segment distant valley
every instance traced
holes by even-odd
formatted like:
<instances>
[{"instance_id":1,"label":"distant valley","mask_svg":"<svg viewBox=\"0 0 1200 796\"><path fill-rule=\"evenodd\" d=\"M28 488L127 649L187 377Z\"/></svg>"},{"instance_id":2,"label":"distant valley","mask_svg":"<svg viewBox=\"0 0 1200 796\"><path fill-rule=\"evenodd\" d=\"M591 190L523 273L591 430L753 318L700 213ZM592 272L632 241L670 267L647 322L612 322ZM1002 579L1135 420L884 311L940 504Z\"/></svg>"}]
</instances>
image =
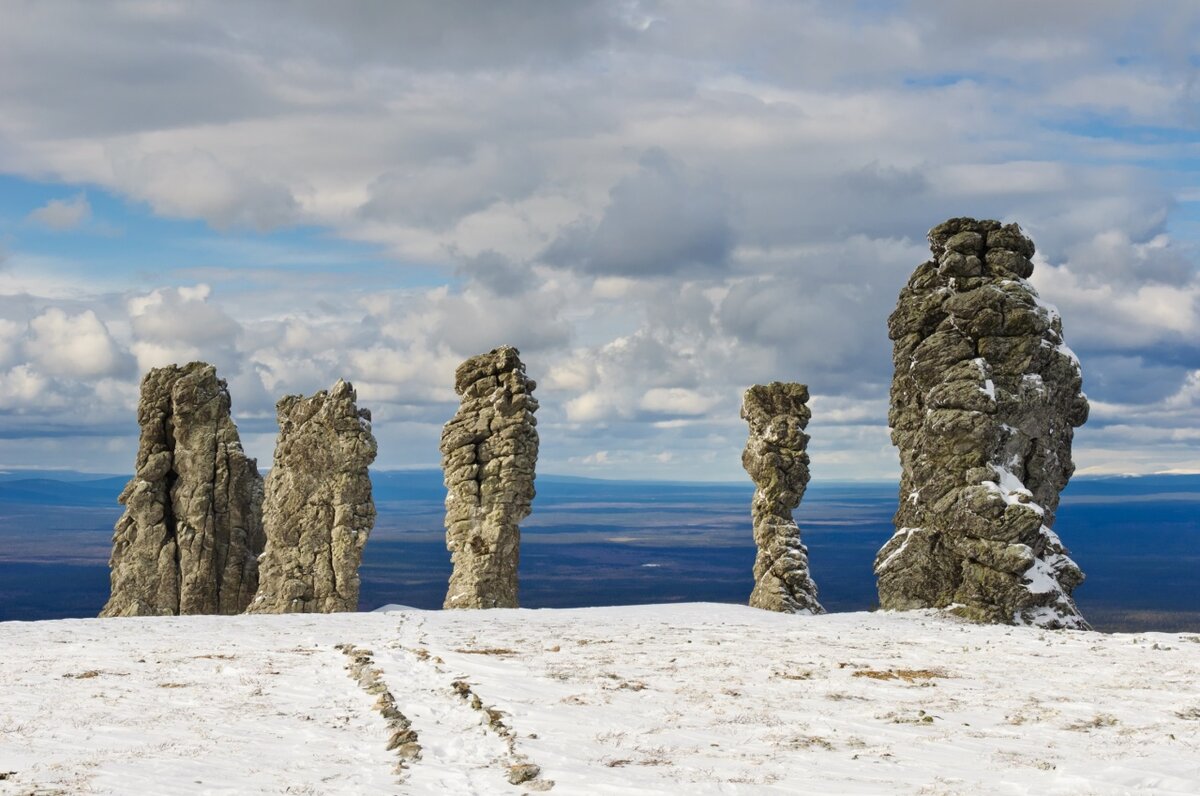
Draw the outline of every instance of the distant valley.
<instances>
[{"instance_id":1,"label":"distant valley","mask_svg":"<svg viewBox=\"0 0 1200 796\"><path fill-rule=\"evenodd\" d=\"M755 547L750 536L750 484L609 481L546 475L538 477L534 513L522 525L521 590L526 608L702 601L744 603L749 592ZM1076 594L1080 608L1097 629L1111 631L1197 631L1200 623L1200 475L1159 475L1136 477L1075 478L1064 493L1056 528L1089 578ZM121 511L115 500L128 476L18 470L0 475L0 621L95 616L108 594L108 558L112 526ZM372 473L379 518L363 559L362 610L395 603L421 608L439 608L451 568L442 529L443 489L440 470L409 470ZM822 603L830 611L866 610L875 606L874 554L891 534L897 487L885 482L822 482L815 477L796 515L803 532Z\"/></svg>"}]
</instances>

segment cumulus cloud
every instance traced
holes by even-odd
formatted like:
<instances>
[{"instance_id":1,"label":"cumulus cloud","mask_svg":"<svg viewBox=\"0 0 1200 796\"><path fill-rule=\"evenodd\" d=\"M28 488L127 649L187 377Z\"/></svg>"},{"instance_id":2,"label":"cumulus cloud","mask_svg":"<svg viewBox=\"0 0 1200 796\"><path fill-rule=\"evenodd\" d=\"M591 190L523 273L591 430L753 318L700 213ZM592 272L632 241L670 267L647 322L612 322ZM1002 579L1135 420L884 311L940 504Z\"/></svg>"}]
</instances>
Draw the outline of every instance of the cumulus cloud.
<instances>
[{"instance_id":1,"label":"cumulus cloud","mask_svg":"<svg viewBox=\"0 0 1200 796\"><path fill-rule=\"evenodd\" d=\"M66 266L18 250L1 276L0 371L14 407L35 383L63 401L82 389L126 410L137 378L123 370L199 358L216 362L269 454L272 403L283 391L311 391L348 376L378 409L396 444L428 451L454 401L449 381L458 360L503 343L518 345L539 383L547 465L627 473L661 470L739 477L737 400L747 384L775 379L806 381L814 391L813 450L844 475L894 468L882 407L891 370L885 322L901 283L926 254L924 231L945 217L967 214L1020 222L1039 244L1035 285L1063 311L1068 341L1083 358L1086 386L1098 405L1153 419L1163 435L1191 420L1164 407L1200 364L1195 237L1179 187L1200 184L1191 166L1200 8L1188 0L1047 3L1019 0L1008 12L941 0L870 4L603 2L505 4L457 0L418 7L375 0L346 7L304 3L238 3L215 14L206 3L21 4L0 31L0 172L117 194L164 216L262 232L304 224L392 258L364 279L313 259L274 263L270 280L244 251L214 248L206 275L179 276L166 263L151 283L124 284L116 298ZM1110 461L1137 442L1101 410L1079 439ZM32 222L67 229L88 219L83 193L36 210ZM398 448L393 464L437 460Z\"/></svg>"},{"instance_id":2,"label":"cumulus cloud","mask_svg":"<svg viewBox=\"0 0 1200 796\"><path fill-rule=\"evenodd\" d=\"M29 323L30 335L25 347L30 358L44 373L82 379L119 374L127 370L130 363L126 354L117 345L105 325L93 311L89 310L73 316L56 307L51 307Z\"/></svg>"},{"instance_id":3,"label":"cumulus cloud","mask_svg":"<svg viewBox=\"0 0 1200 796\"><path fill-rule=\"evenodd\" d=\"M0 409L9 410L17 410L56 405L61 408L63 402L55 400L56 396L48 390L48 380L27 364L22 364L6 372L0 373Z\"/></svg>"},{"instance_id":4,"label":"cumulus cloud","mask_svg":"<svg viewBox=\"0 0 1200 796\"><path fill-rule=\"evenodd\" d=\"M1079 341L1082 350L1120 351L1145 350L1148 355L1153 355L1155 347L1172 342L1193 342L1200 331L1200 278L1181 284L1167 284L1156 280L1130 286L1125 278L1115 282L1098 278L1077 266L1064 264L1058 267L1046 265L1035 269L1033 280L1043 295L1056 304L1065 315L1064 323L1071 338Z\"/></svg>"},{"instance_id":5,"label":"cumulus cloud","mask_svg":"<svg viewBox=\"0 0 1200 796\"><path fill-rule=\"evenodd\" d=\"M85 194L81 193L67 199L53 199L30 213L28 219L52 229L60 231L75 229L88 220L91 214L91 206Z\"/></svg>"},{"instance_id":6,"label":"cumulus cloud","mask_svg":"<svg viewBox=\"0 0 1200 796\"><path fill-rule=\"evenodd\" d=\"M140 371L171 364L199 360L209 361L227 372L238 372L241 360L236 351L236 344L241 331L241 325L209 300L211 287L201 284L190 287L163 288L129 298L127 305L134 341L131 346Z\"/></svg>"}]
</instances>

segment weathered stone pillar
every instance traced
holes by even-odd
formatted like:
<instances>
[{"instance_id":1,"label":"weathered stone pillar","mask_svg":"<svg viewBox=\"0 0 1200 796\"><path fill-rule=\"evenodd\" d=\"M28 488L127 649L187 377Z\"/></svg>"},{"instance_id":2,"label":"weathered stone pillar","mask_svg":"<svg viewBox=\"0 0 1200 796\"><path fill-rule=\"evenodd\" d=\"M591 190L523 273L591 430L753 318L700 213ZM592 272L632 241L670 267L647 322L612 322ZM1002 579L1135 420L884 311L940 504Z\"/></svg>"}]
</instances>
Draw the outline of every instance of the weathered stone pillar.
<instances>
[{"instance_id":1,"label":"weathered stone pillar","mask_svg":"<svg viewBox=\"0 0 1200 796\"><path fill-rule=\"evenodd\" d=\"M756 485L752 505L753 533L758 550L753 571L755 584L749 599L750 606L768 610L791 613L823 613L817 598L817 588L809 574L807 548L802 544L800 531L791 514L800 503L809 480L809 458L805 450L810 437L804 431L812 414L807 405L809 394L807 386L802 384L774 382L768 385L755 385L744 393L740 416L749 423L749 437L742 456L743 466Z\"/></svg>"},{"instance_id":2,"label":"weathered stone pillar","mask_svg":"<svg viewBox=\"0 0 1200 796\"><path fill-rule=\"evenodd\" d=\"M377 445L371 431L370 412L357 407L354 386L340 379L328 392L321 391L308 398L298 395L286 396L277 403L277 416L280 429L272 468L266 482L264 512L266 547L260 562L260 587L248 613L327 613L357 611L360 587L359 570L363 551L376 517L368 468L376 457Z\"/></svg>"},{"instance_id":3,"label":"weathered stone pillar","mask_svg":"<svg viewBox=\"0 0 1200 796\"><path fill-rule=\"evenodd\" d=\"M111 595L100 615L105 617L193 614L235 614L242 611L253 597L258 581L257 557L264 547L261 519L262 483L255 460L245 457L230 411L231 403L225 380L218 379L213 365L195 362L153 369L143 378L138 409L140 437L134 475L119 497L126 510L115 526L111 559Z\"/></svg>"},{"instance_id":4,"label":"weathered stone pillar","mask_svg":"<svg viewBox=\"0 0 1200 796\"><path fill-rule=\"evenodd\" d=\"M459 410L443 429L440 447L447 491L445 525L453 566L444 608L489 608L518 606L519 521L529 515L534 494L535 468L539 442L534 414L539 406L532 393L537 383L527 377L517 349L506 346L464 361L456 370L455 391L462 397Z\"/></svg>"},{"instance_id":5,"label":"weathered stone pillar","mask_svg":"<svg viewBox=\"0 0 1200 796\"><path fill-rule=\"evenodd\" d=\"M899 509L895 515L896 534L879 552L875 566L883 609L946 608L978 621L1074 628L1087 628L1070 595L1084 577L1051 529L1060 494L1074 470L1070 452L1074 429L1087 419L1088 403L1081 390L1080 363L1063 342L1061 321L1056 309L1042 301L1029 282L1035 245L1013 224L958 218L940 224L928 233L934 258L916 268L888 321L895 368L889 420L902 465Z\"/></svg>"}]
</instances>

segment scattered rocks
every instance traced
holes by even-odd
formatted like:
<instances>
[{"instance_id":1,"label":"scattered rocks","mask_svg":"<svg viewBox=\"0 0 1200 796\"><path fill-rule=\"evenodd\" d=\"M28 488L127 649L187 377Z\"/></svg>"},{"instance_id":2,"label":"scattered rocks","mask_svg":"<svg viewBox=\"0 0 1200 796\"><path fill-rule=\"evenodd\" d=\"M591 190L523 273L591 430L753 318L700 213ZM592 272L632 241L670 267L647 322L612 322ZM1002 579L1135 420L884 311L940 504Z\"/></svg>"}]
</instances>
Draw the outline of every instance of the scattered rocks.
<instances>
[{"instance_id":1,"label":"scattered rocks","mask_svg":"<svg viewBox=\"0 0 1200 796\"><path fill-rule=\"evenodd\" d=\"M534 492L535 468L539 442L534 414L539 406L532 393L537 383L527 377L517 349L506 346L464 361L456 371L455 391L461 396L460 409L443 429L440 447L447 491L445 523L453 567L444 608L490 608L518 606L519 521L529 515Z\"/></svg>"},{"instance_id":2,"label":"scattered rocks","mask_svg":"<svg viewBox=\"0 0 1200 796\"><path fill-rule=\"evenodd\" d=\"M376 518L368 469L378 451L371 429L369 411L357 407L354 386L340 379L328 392L322 390L308 399L298 395L286 396L276 404L280 431L274 454L274 463L266 483L266 497L263 513L267 544L261 560L260 588L248 611L252 613L333 612L357 610L360 584L358 572L362 553Z\"/></svg>"},{"instance_id":3,"label":"scattered rocks","mask_svg":"<svg viewBox=\"0 0 1200 796\"><path fill-rule=\"evenodd\" d=\"M791 513L800 503L809 480L809 458L805 450L809 437L804 431L811 416L807 403L809 396L807 385L774 382L768 385L755 385L744 393L740 416L749 423L749 437L742 456L743 466L757 486L752 503L753 531L758 550L754 567L755 585L749 599L750 606L768 610L793 613L823 613L817 598L817 587L809 575L807 549L802 543L800 532Z\"/></svg>"},{"instance_id":4,"label":"scattered rocks","mask_svg":"<svg viewBox=\"0 0 1200 796\"><path fill-rule=\"evenodd\" d=\"M458 696L469 704L472 709L481 715L481 721L506 743L511 762L508 766L507 777L511 784L525 784L529 791L548 791L555 785L553 780L541 778L541 767L533 763L517 750L517 734L503 719L504 714L495 708L485 704L467 681L459 679L452 682L451 687Z\"/></svg>"},{"instance_id":5,"label":"scattered rocks","mask_svg":"<svg viewBox=\"0 0 1200 796\"><path fill-rule=\"evenodd\" d=\"M214 366L201 362L151 369L142 382L137 416L141 431L134 475L118 498L126 510L115 526L111 559L111 596L100 613L101 617L240 613L252 599L258 585L257 558L264 544L261 514L263 487L255 460L245 456L236 427L230 415L231 400L225 381L217 378Z\"/></svg>"},{"instance_id":6,"label":"scattered rocks","mask_svg":"<svg viewBox=\"0 0 1200 796\"><path fill-rule=\"evenodd\" d=\"M398 762L393 773L403 775L412 763L422 758L422 750L417 732L412 728L411 721L397 708L394 696L383 679L383 671L374 665L374 654L371 650L357 647L351 644L340 644L335 646L351 660L345 667L351 676L367 694L377 696L373 707L387 721L388 735L386 750L397 753Z\"/></svg>"},{"instance_id":7,"label":"scattered rocks","mask_svg":"<svg viewBox=\"0 0 1200 796\"><path fill-rule=\"evenodd\" d=\"M540 775L541 771L540 767L535 764L529 763L521 763L509 766L507 779L510 784L517 785L528 782L535 779Z\"/></svg>"},{"instance_id":8,"label":"scattered rocks","mask_svg":"<svg viewBox=\"0 0 1200 796\"><path fill-rule=\"evenodd\" d=\"M933 258L916 268L888 321L895 369L889 417L893 443L899 448L902 472L896 535L879 551L876 561L881 606L886 609L947 608L976 621L1041 625L1050 628L1087 628L1070 595L1084 578L1051 528L1060 493L1074 470L1070 451L1074 428L1083 424L1089 414L1078 360L1063 342L1060 316L1025 279L1031 275L1034 245L1015 225L957 217L937 226L928 233Z\"/></svg>"}]
</instances>

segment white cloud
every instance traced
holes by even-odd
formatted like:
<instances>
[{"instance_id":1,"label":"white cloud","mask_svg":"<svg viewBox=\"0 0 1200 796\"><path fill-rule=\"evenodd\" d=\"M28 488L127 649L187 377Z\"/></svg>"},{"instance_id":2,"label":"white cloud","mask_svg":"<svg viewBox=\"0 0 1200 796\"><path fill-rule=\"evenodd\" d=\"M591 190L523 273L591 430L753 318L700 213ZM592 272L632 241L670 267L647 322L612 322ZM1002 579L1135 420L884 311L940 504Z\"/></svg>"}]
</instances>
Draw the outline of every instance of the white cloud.
<instances>
[{"instance_id":1,"label":"white cloud","mask_svg":"<svg viewBox=\"0 0 1200 796\"><path fill-rule=\"evenodd\" d=\"M258 169L238 168L202 149L140 151L115 146L110 161L115 186L149 202L161 215L187 218L202 217L217 228L248 227L263 231L295 223L299 220L299 208L291 188L281 180ZM252 160L254 153L245 153Z\"/></svg>"},{"instance_id":2,"label":"white cloud","mask_svg":"<svg viewBox=\"0 0 1200 796\"><path fill-rule=\"evenodd\" d=\"M681 388L665 388L657 387L645 392L638 404L639 408L647 412L668 415L703 415L719 402L715 396L707 395L697 390Z\"/></svg>"},{"instance_id":3,"label":"white cloud","mask_svg":"<svg viewBox=\"0 0 1200 796\"><path fill-rule=\"evenodd\" d=\"M29 323L30 335L25 348L32 361L47 374L84 379L117 374L127 369L127 357L113 339L105 325L91 309L76 315L70 315L56 307L47 310Z\"/></svg>"},{"instance_id":4,"label":"white cloud","mask_svg":"<svg viewBox=\"0 0 1200 796\"><path fill-rule=\"evenodd\" d=\"M1148 349L1165 342L1193 343L1200 334L1200 278L1195 278L1189 283L1174 285L1152 282L1134 287L1119 282L1103 281L1076 273L1075 268L1085 268L1087 263L1074 266L1065 264L1057 267L1043 264L1035 268L1033 281L1041 293L1063 312L1065 332L1069 340L1079 340L1091 347L1124 351Z\"/></svg>"},{"instance_id":5,"label":"white cloud","mask_svg":"<svg viewBox=\"0 0 1200 796\"><path fill-rule=\"evenodd\" d=\"M206 284L188 287L162 288L131 297L127 303L130 323L134 334L134 341L130 347L136 357L139 370L143 372L153 367L198 360L211 362L224 372L231 373L239 371L241 359L235 348L242 326L216 305L208 301L211 290Z\"/></svg>"},{"instance_id":6,"label":"white cloud","mask_svg":"<svg viewBox=\"0 0 1200 796\"><path fill-rule=\"evenodd\" d=\"M748 384L778 379L808 382L813 392L814 450L839 474L882 473L895 466L884 425L890 362L884 323L902 283L926 254L924 231L945 217L966 214L1019 221L1040 246L1035 283L1060 308L1095 401L1179 429L1192 416L1163 409L1195 362L1200 290L1193 233L1175 203L1200 181L1172 170L1188 168L1195 108L1194 48L1200 9L1191 1L1010 2L1003 14L977 4L922 0L899 4L587 2L498 8L495 3L359 4L346 8L303 0L287 8L245 2L214 14L206 4L25 4L0 31L0 172L108 191L171 218L200 219L217 229L310 226L337 238L378 247L394 264L353 274L311 255L253 272L249 250L213 246L205 275L180 276L165 262L149 283L112 285L4 240L14 262L0 274L0 294L27 305L0 323L0 366L12 402L35 382L63 399L87 388L113 411L127 411L133 374L119 370L128 350L139 369L196 358L215 362L259 438L270 439L271 406L280 393L325 388L338 376L352 378L396 442L435 452L437 428L453 408L450 379L458 360L504 343L517 344L540 388L546 466L740 476L738 398ZM88 220L83 193L36 210L30 220L65 229ZM434 454L383 449L391 464L437 460ZM51 305L63 316L40 331L27 324ZM1106 451L1137 445L1135 438L1109 436Z\"/></svg>"},{"instance_id":7,"label":"white cloud","mask_svg":"<svg viewBox=\"0 0 1200 796\"><path fill-rule=\"evenodd\" d=\"M49 383L46 377L36 372L27 363L0 374L0 408L5 410L41 408L58 404L61 409L61 402L54 400L54 396L49 389Z\"/></svg>"},{"instance_id":8,"label":"white cloud","mask_svg":"<svg viewBox=\"0 0 1200 796\"><path fill-rule=\"evenodd\" d=\"M91 206L85 194L81 193L67 199L53 199L30 213L28 219L55 230L63 231L78 228L91 217Z\"/></svg>"}]
</instances>

